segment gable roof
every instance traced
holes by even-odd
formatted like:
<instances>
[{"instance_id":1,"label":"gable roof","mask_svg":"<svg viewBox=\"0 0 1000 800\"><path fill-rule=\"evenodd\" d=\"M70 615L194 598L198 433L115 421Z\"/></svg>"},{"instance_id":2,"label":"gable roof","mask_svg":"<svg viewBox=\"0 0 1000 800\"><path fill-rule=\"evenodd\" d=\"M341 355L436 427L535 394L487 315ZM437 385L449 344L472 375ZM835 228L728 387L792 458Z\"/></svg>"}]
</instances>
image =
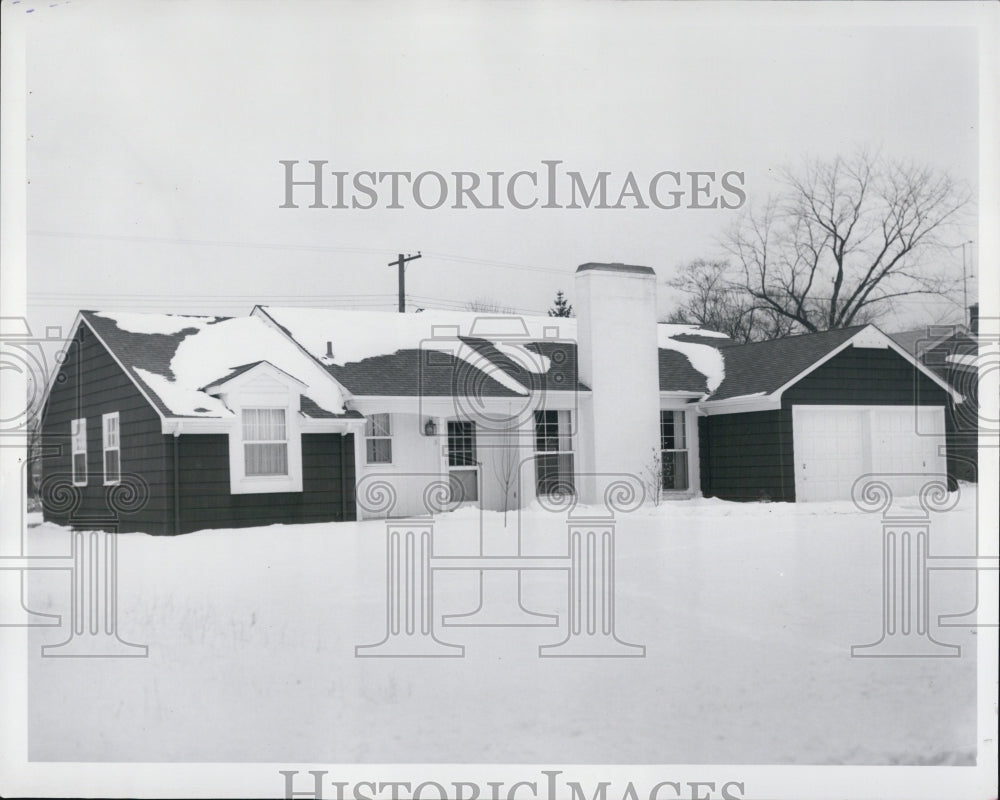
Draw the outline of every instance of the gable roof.
<instances>
[{"instance_id":1,"label":"gable roof","mask_svg":"<svg viewBox=\"0 0 1000 800\"><path fill-rule=\"evenodd\" d=\"M283 336L259 320L249 317L240 318L116 312L81 311L78 324L86 324L163 418L228 418L234 413L211 390L223 383L265 362L294 379L305 387L303 391L315 407L331 415L346 416L342 394L333 382L328 380L318 366Z\"/></svg>"},{"instance_id":2,"label":"gable roof","mask_svg":"<svg viewBox=\"0 0 1000 800\"><path fill-rule=\"evenodd\" d=\"M709 407L713 402L758 397L779 402L784 389L801 379L848 346L862 346L885 347L897 353L960 403L962 396L949 383L872 324L788 337L763 342L729 346L722 349L725 362L726 376L716 392L709 397Z\"/></svg>"},{"instance_id":3,"label":"gable roof","mask_svg":"<svg viewBox=\"0 0 1000 800\"><path fill-rule=\"evenodd\" d=\"M727 346L722 351L725 364L725 377L710 399L718 400L757 394L770 394L780 388L860 332L865 326L792 336L761 342Z\"/></svg>"}]
</instances>

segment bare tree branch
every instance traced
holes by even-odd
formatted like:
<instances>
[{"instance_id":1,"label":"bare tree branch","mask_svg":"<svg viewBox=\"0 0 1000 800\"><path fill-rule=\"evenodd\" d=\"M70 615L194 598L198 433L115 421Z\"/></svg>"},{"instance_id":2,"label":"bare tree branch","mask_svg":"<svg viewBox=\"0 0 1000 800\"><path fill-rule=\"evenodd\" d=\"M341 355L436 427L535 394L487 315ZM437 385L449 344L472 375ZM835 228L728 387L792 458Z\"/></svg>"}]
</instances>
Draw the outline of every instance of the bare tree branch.
<instances>
[{"instance_id":1,"label":"bare tree branch","mask_svg":"<svg viewBox=\"0 0 1000 800\"><path fill-rule=\"evenodd\" d=\"M969 189L953 181L948 175L909 162L893 161L862 151L853 157L808 163L798 171L782 170L783 190L758 212L749 211L723 242L736 264L729 282L754 309L766 311L771 319L780 318L794 330L815 331L840 328L876 319L891 310L892 300L915 294L945 294L954 288L954 278L943 273L932 259L973 201Z\"/></svg>"}]
</instances>

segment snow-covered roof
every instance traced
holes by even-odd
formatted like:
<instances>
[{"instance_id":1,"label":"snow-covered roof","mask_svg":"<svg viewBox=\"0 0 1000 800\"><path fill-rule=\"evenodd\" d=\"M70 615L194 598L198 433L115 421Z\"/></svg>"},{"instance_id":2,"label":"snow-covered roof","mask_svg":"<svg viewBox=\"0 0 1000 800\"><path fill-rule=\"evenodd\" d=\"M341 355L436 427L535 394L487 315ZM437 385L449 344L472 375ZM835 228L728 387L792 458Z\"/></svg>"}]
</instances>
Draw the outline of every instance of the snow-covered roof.
<instances>
[{"instance_id":1,"label":"snow-covered roof","mask_svg":"<svg viewBox=\"0 0 1000 800\"><path fill-rule=\"evenodd\" d=\"M533 388L586 389L576 380L577 319L571 318L431 310L408 314L311 308L260 306L253 312L277 324L355 394L401 394L413 383L414 366L409 362L421 351L436 350L456 358L490 376L510 392L520 395ZM661 390L712 392L724 378L724 363L718 348L731 343L726 335L689 325L659 324L658 343L661 353ZM671 352L684 357L680 362L669 357ZM453 391L453 386L441 387L445 394ZM491 347L476 346L485 341Z\"/></svg>"},{"instance_id":2,"label":"snow-covered roof","mask_svg":"<svg viewBox=\"0 0 1000 800\"><path fill-rule=\"evenodd\" d=\"M236 318L116 312L83 312L84 318L130 375L154 400L161 412L168 416L220 418L233 414L220 397L212 395L212 384L233 377L240 368L265 361L303 384L302 393L327 414L345 414L343 394L340 389L310 357L278 331L255 317Z\"/></svg>"}]
</instances>

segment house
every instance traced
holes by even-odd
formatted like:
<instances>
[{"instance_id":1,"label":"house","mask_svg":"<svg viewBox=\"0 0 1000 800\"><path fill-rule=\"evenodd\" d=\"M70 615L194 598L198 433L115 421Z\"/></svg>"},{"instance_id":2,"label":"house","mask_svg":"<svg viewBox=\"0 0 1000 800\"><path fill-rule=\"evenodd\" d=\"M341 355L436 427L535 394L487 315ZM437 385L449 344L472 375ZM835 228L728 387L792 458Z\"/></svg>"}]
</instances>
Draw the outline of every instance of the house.
<instances>
[{"instance_id":1,"label":"house","mask_svg":"<svg viewBox=\"0 0 1000 800\"><path fill-rule=\"evenodd\" d=\"M46 519L67 524L171 535L209 527L239 527L277 522L305 522L355 519L353 439L363 431L364 419L343 408L343 399L323 370L287 339L256 319L95 312L85 311L77 316L62 360L50 380L42 416L43 455L40 494Z\"/></svg>"},{"instance_id":2,"label":"house","mask_svg":"<svg viewBox=\"0 0 1000 800\"><path fill-rule=\"evenodd\" d=\"M953 486L958 479L973 482L978 480L978 440L980 424L978 395L979 385L980 344L978 326L978 303L969 307L970 325L935 325L891 334L894 341L949 384L962 398L960 402L949 402L946 407L948 473Z\"/></svg>"},{"instance_id":3,"label":"house","mask_svg":"<svg viewBox=\"0 0 1000 800\"><path fill-rule=\"evenodd\" d=\"M48 385L43 415L42 499L47 519L78 526L114 524L116 529L168 534L207 528L425 514L467 503L498 510L517 508L541 496L573 494L581 503L599 501L621 475L632 475L678 499L701 494L736 500L810 500L848 497L853 480L867 471L939 472L945 463L940 448L945 406L957 394L942 378L872 326L745 345L692 326L656 324L656 274L649 267L589 263L576 270L576 319L429 311L411 314L256 306L248 316L232 318L83 311L76 320L62 361Z\"/></svg>"}]
</instances>

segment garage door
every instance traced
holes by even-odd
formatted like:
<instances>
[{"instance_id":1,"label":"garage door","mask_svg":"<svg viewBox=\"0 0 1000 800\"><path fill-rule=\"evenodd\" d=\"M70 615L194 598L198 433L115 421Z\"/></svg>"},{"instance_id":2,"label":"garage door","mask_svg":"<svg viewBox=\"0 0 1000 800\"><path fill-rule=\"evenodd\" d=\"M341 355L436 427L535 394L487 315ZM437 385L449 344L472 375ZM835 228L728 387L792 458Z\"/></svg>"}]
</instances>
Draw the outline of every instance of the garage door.
<instances>
[{"instance_id":1,"label":"garage door","mask_svg":"<svg viewBox=\"0 0 1000 800\"><path fill-rule=\"evenodd\" d=\"M793 406L793 420L796 498L800 501L841 500L850 499L852 486L858 477L871 473L912 473L907 477L893 479L894 485L902 495L916 494L929 474L943 474L946 468L944 455L938 451L944 444L944 407L878 406Z\"/></svg>"}]
</instances>

